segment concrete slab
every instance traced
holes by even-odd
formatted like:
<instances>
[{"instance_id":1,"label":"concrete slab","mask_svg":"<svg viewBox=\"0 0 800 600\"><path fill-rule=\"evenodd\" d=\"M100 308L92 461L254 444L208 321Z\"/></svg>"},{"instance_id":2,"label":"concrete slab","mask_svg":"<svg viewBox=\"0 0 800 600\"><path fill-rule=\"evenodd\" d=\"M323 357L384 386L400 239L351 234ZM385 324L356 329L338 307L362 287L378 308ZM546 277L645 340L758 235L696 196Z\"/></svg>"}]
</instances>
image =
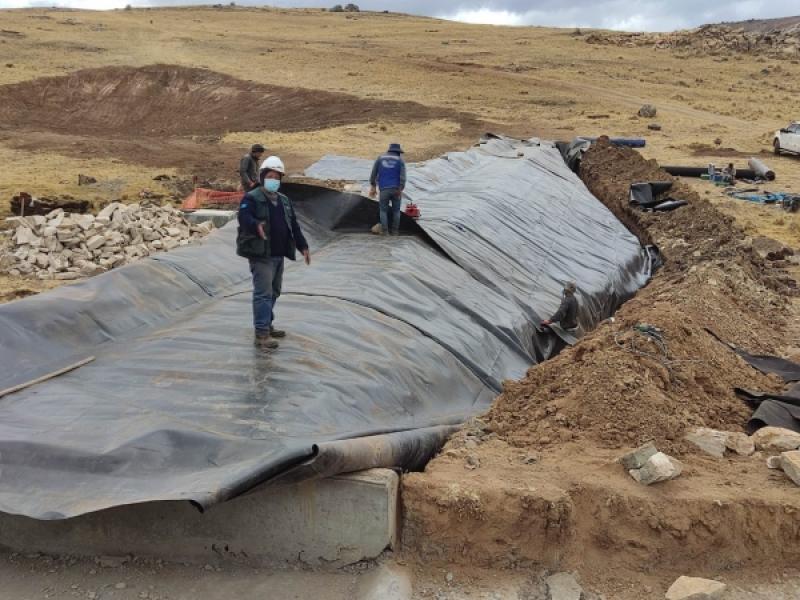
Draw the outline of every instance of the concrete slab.
<instances>
[{"instance_id":1,"label":"concrete slab","mask_svg":"<svg viewBox=\"0 0 800 600\"><path fill-rule=\"evenodd\" d=\"M130 555L196 563L218 560L239 560L264 564L300 562L312 565L340 566L379 556L385 549L397 545L399 476L388 468L367 471L293 485L264 487L201 513L187 502L162 502L119 507L63 521L38 521L30 518L0 513L0 545L15 551L88 556L119 556Z\"/></svg>"},{"instance_id":2,"label":"concrete slab","mask_svg":"<svg viewBox=\"0 0 800 600\"><path fill-rule=\"evenodd\" d=\"M360 578L354 596L355 600L411 600L413 593L413 589L411 577L409 570L397 564L382 564L369 573Z\"/></svg>"}]
</instances>

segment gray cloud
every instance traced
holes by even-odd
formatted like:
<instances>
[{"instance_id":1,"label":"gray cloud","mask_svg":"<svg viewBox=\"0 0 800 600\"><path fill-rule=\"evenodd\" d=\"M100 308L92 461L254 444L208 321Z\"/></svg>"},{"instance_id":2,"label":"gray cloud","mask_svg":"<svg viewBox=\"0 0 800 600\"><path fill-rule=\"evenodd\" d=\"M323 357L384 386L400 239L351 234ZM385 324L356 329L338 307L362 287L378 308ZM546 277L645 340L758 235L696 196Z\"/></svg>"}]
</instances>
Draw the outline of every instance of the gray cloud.
<instances>
[{"instance_id":1,"label":"gray cloud","mask_svg":"<svg viewBox=\"0 0 800 600\"><path fill-rule=\"evenodd\" d=\"M693 27L704 23L787 16L800 12L797 0L731 0L724 2L705 0L641 0L634 2L627 0L441 0L434 3L429 0L406 0L401 2L386 0L362 0L355 3L365 10L388 10L475 22L515 25L533 25L571 27L593 27L632 30L662 31ZM189 5L217 3L188 0L0 0L0 8L12 8L30 6L57 6L99 9L120 8L129 3L135 6ZM273 0L269 5L287 7L304 7L329 6L319 0ZM263 5L266 3L252 0L238 0L239 5Z\"/></svg>"}]
</instances>

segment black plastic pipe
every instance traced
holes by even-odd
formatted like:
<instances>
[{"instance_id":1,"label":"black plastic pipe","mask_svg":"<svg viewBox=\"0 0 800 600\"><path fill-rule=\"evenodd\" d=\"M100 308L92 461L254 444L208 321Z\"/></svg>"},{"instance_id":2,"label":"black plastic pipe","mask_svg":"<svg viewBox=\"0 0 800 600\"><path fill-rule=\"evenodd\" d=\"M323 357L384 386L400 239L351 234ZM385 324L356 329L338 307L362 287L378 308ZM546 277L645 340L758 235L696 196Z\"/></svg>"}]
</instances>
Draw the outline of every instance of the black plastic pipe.
<instances>
[{"instance_id":1,"label":"black plastic pipe","mask_svg":"<svg viewBox=\"0 0 800 600\"><path fill-rule=\"evenodd\" d=\"M667 166L661 167L670 175L684 177L700 177L704 174L708 174L708 167ZM759 176L753 169L737 169L736 174L736 179L755 179Z\"/></svg>"}]
</instances>

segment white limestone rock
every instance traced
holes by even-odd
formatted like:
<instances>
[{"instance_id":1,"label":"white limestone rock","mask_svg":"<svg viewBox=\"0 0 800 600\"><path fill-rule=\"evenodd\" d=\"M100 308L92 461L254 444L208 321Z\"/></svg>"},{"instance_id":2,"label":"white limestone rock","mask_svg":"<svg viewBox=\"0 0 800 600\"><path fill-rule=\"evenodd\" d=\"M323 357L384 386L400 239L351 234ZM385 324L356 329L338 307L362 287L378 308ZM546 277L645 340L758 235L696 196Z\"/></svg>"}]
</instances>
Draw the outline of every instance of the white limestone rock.
<instances>
[{"instance_id":1,"label":"white limestone rock","mask_svg":"<svg viewBox=\"0 0 800 600\"><path fill-rule=\"evenodd\" d=\"M723 458L726 449L727 437L727 432L723 432L708 428L698 428L693 431L686 434L684 438L708 454L717 458Z\"/></svg>"},{"instance_id":2,"label":"white limestone rock","mask_svg":"<svg viewBox=\"0 0 800 600\"><path fill-rule=\"evenodd\" d=\"M791 451L800 448L800 434L788 429L776 427L764 427L755 432L751 437L756 448L765 452L778 453Z\"/></svg>"},{"instance_id":3,"label":"white limestone rock","mask_svg":"<svg viewBox=\"0 0 800 600\"><path fill-rule=\"evenodd\" d=\"M106 242L105 236L99 235L95 235L88 240L86 245L89 250L93 251L98 249L103 246Z\"/></svg>"},{"instance_id":4,"label":"white limestone rock","mask_svg":"<svg viewBox=\"0 0 800 600\"><path fill-rule=\"evenodd\" d=\"M108 220L105 222L110 222L111 218L114 214L122 205L118 202L112 202L101 210L97 215L97 219Z\"/></svg>"},{"instance_id":5,"label":"white limestone rock","mask_svg":"<svg viewBox=\"0 0 800 600\"><path fill-rule=\"evenodd\" d=\"M677 460L661 452L658 452L650 457L640 469L633 469L629 471L630 475L638 482L644 485L649 485L677 478L682 472L682 464Z\"/></svg>"},{"instance_id":6,"label":"white limestone rock","mask_svg":"<svg viewBox=\"0 0 800 600\"><path fill-rule=\"evenodd\" d=\"M682 576L674 582L665 595L666 600L720 600L728 587L725 584L712 580Z\"/></svg>"},{"instance_id":7,"label":"white limestone rock","mask_svg":"<svg viewBox=\"0 0 800 600\"><path fill-rule=\"evenodd\" d=\"M783 471L796 485L800 486L800 451L794 450L796 451L789 451L781 453L780 458L780 464Z\"/></svg>"},{"instance_id":8,"label":"white limestone rock","mask_svg":"<svg viewBox=\"0 0 800 600\"><path fill-rule=\"evenodd\" d=\"M726 448L731 451L741 456L752 456L755 452L755 445L753 439L741 432L729 432L726 441Z\"/></svg>"}]
</instances>

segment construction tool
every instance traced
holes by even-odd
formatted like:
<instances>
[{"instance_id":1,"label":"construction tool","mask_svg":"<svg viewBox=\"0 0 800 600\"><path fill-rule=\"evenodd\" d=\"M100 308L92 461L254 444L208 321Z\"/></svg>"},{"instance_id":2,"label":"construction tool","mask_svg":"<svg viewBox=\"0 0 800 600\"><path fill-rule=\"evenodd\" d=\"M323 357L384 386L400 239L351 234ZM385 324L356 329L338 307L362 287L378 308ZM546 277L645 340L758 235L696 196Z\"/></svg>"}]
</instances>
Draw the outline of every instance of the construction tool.
<instances>
[{"instance_id":1,"label":"construction tool","mask_svg":"<svg viewBox=\"0 0 800 600\"><path fill-rule=\"evenodd\" d=\"M406 205L404 212L405 215L413 219L418 219L420 216L420 211L417 205L411 202Z\"/></svg>"}]
</instances>

